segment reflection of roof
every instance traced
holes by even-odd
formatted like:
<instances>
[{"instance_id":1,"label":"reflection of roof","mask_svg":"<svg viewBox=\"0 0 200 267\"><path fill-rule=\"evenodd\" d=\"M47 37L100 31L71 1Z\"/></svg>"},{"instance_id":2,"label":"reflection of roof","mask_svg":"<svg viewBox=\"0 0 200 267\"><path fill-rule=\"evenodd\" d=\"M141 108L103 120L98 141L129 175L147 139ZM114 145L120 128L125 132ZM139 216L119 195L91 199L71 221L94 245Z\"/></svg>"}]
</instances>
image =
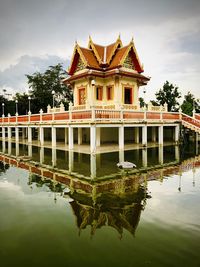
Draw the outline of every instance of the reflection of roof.
<instances>
[{"instance_id":1,"label":"reflection of roof","mask_svg":"<svg viewBox=\"0 0 200 267\"><path fill-rule=\"evenodd\" d=\"M76 43L70 67L68 73L72 76L76 70L79 59L84 63L84 67L88 69L94 69L104 71L121 67L129 54L131 59L134 66L134 70L138 73L143 72L143 68L139 60L135 46L132 39L128 45L123 47L123 46L119 36L116 42L106 46L99 45L94 43L90 37L89 41L88 48L81 47Z\"/></svg>"}]
</instances>

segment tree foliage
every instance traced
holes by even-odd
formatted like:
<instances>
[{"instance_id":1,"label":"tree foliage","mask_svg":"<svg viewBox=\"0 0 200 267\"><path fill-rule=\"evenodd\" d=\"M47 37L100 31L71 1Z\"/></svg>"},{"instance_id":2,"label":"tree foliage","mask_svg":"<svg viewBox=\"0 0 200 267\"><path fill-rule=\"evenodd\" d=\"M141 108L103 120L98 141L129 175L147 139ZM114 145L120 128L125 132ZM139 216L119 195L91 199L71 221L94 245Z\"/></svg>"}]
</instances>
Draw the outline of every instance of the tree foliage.
<instances>
[{"instance_id":1,"label":"tree foliage","mask_svg":"<svg viewBox=\"0 0 200 267\"><path fill-rule=\"evenodd\" d=\"M53 100L52 91L55 91L55 106L61 103L62 102L67 108L69 102L72 101L72 94L69 88L68 88L62 83L62 79L66 78L66 73L63 69L62 64L58 64L54 66L50 66L44 73L37 72L32 75L26 75L28 80L28 84L30 89L31 101L31 109L32 113L38 113L40 109L43 109L43 111L46 111L47 107L49 104L53 107Z\"/></svg>"},{"instance_id":2,"label":"tree foliage","mask_svg":"<svg viewBox=\"0 0 200 267\"><path fill-rule=\"evenodd\" d=\"M166 103L167 103L168 107L168 111L177 111L179 107L179 103L178 100L181 96L180 91L179 93L178 87L172 84L171 84L167 81L166 81L163 86L163 88L159 90L156 94L156 101L152 101L152 104L163 105Z\"/></svg>"},{"instance_id":3,"label":"tree foliage","mask_svg":"<svg viewBox=\"0 0 200 267\"><path fill-rule=\"evenodd\" d=\"M195 96L189 92L184 96L184 98L183 102L181 106L182 112L188 115L192 116L193 114L193 110L197 111L195 112L200 112L200 101L196 99L195 100Z\"/></svg>"}]
</instances>

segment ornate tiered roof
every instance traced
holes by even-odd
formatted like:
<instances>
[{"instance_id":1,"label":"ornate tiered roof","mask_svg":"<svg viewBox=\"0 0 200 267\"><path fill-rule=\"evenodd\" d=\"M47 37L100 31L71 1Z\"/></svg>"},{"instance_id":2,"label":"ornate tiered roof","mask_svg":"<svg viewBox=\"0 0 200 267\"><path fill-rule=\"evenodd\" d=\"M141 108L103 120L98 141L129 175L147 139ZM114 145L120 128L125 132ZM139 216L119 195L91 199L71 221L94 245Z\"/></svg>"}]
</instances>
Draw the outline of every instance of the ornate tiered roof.
<instances>
[{"instance_id":1,"label":"ornate tiered roof","mask_svg":"<svg viewBox=\"0 0 200 267\"><path fill-rule=\"evenodd\" d=\"M144 71L142 64L141 64L135 47L133 38L128 45L124 46L123 45L119 35L115 43L105 46L99 45L93 42L91 36L89 39L88 48L82 48L76 41L75 45L70 67L69 68L68 73L71 77L67 79L68 81L76 79L76 77L80 77L80 70L84 71L82 70L93 72L97 71L99 75L105 77L112 72L121 72L122 69L128 73L132 72L132 76L136 77L136 78L140 77L144 80L148 80L150 79L140 74Z\"/></svg>"}]
</instances>

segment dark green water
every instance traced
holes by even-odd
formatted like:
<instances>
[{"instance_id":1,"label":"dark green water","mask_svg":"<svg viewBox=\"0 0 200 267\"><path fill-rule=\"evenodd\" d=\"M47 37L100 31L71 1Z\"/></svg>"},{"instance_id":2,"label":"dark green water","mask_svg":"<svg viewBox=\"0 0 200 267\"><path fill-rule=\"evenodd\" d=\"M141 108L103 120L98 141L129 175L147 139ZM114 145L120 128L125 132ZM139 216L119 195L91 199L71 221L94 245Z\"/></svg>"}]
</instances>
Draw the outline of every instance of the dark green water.
<instances>
[{"instance_id":1,"label":"dark green water","mask_svg":"<svg viewBox=\"0 0 200 267\"><path fill-rule=\"evenodd\" d=\"M121 184L117 180L114 191L108 189L94 199L93 194L86 193L82 190L75 190L64 197L61 192L64 186L60 185L53 186L52 181L41 178L31 174L27 171L1 163L0 188L0 266L4 267L19 266L42 266L113 266L117 267L150 266L200 266L200 168L194 166L195 161L191 160L172 175L165 175L159 179L145 182L136 180ZM114 165L119 160L118 153L103 154L97 165L98 176L119 172ZM76 172L90 174L90 156L74 154L74 168ZM125 153L125 159L135 161L139 166L143 166L142 152L130 151ZM65 152L57 151L57 166L68 169L68 156ZM159 162L157 149L149 149L148 154L148 166L152 166ZM164 151L164 163L175 160L174 148L166 147ZM191 147L180 153L180 159L191 157L195 150ZM51 150L46 150L44 159L46 163L51 163ZM33 158L38 161L39 153L38 148L33 148ZM28 150L25 146L19 150L22 155Z\"/></svg>"}]
</instances>

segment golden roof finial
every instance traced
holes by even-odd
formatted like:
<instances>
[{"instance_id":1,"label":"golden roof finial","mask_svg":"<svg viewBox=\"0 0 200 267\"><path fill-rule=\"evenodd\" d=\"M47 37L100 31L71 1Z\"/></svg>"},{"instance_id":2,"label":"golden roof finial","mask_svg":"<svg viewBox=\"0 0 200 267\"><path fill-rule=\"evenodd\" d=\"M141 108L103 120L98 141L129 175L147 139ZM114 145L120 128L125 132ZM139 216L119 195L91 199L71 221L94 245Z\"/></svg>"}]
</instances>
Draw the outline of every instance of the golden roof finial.
<instances>
[{"instance_id":1,"label":"golden roof finial","mask_svg":"<svg viewBox=\"0 0 200 267\"><path fill-rule=\"evenodd\" d=\"M118 40L121 40L121 33L119 31Z\"/></svg>"},{"instance_id":2,"label":"golden roof finial","mask_svg":"<svg viewBox=\"0 0 200 267\"><path fill-rule=\"evenodd\" d=\"M134 38L133 36L130 43L134 43Z\"/></svg>"}]
</instances>

